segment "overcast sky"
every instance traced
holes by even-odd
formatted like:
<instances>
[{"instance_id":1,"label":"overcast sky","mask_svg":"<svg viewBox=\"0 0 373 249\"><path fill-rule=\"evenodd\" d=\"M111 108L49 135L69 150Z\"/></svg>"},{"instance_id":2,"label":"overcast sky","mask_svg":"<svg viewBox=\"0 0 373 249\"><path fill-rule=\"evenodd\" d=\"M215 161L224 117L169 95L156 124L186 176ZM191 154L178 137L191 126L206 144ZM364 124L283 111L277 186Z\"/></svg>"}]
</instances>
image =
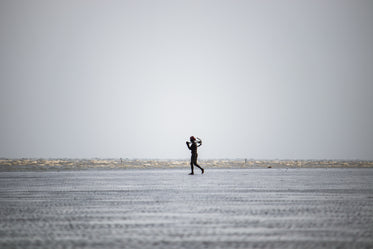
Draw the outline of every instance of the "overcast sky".
<instances>
[{"instance_id":1,"label":"overcast sky","mask_svg":"<svg viewBox=\"0 0 373 249\"><path fill-rule=\"evenodd\" d=\"M200 159L214 158L303 159L373 159L373 1L345 0L219 1L150 0L146 1L41 0L0 0L0 157L59 157L188 158L190 154L184 142L192 135L200 137L204 142L199 151Z\"/></svg>"}]
</instances>

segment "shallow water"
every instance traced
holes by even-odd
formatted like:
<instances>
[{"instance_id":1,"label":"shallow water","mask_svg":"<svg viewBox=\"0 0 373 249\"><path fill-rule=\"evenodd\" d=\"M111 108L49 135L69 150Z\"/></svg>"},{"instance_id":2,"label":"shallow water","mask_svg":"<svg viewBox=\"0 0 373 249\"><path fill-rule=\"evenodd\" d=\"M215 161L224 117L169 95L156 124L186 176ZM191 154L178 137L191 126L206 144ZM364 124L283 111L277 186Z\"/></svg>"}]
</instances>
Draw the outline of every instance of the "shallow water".
<instances>
[{"instance_id":1,"label":"shallow water","mask_svg":"<svg viewBox=\"0 0 373 249\"><path fill-rule=\"evenodd\" d=\"M71 159L67 158L63 159L12 159L0 158L0 172L19 171L30 171L71 170L96 169L174 169L176 168L185 169L190 167L190 159L180 160L171 160L123 159ZM216 160L212 159L210 160L199 160L200 166L210 169L225 169L229 168L242 169L271 168L373 168L373 161L349 160L351 161L339 160L276 160L232 159L222 159Z\"/></svg>"},{"instance_id":2,"label":"shallow water","mask_svg":"<svg viewBox=\"0 0 373 249\"><path fill-rule=\"evenodd\" d=\"M187 169L125 170L97 170L49 172L0 172L0 248L261 248L373 248L373 168L361 169L303 169L208 169L204 175L188 176Z\"/></svg>"}]
</instances>

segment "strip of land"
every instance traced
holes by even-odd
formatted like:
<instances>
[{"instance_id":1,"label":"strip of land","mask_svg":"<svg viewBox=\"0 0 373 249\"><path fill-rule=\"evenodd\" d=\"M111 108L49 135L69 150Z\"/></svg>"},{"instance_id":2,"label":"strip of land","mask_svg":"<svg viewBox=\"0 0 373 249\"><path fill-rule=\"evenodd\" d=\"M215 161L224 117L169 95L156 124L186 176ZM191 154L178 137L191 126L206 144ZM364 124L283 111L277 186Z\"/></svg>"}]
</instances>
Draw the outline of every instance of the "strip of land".
<instances>
[{"instance_id":1,"label":"strip of land","mask_svg":"<svg viewBox=\"0 0 373 249\"><path fill-rule=\"evenodd\" d=\"M175 168L189 168L189 159L179 160L154 160L124 159L31 159L27 158L19 159L10 159L2 158L0 161L0 171L50 170L97 169L122 169L151 168L155 169L160 168L168 169ZM201 160L199 161L202 167L207 168L373 168L373 161L369 161L353 160L349 161L335 160L270 160L224 159L218 160Z\"/></svg>"}]
</instances>

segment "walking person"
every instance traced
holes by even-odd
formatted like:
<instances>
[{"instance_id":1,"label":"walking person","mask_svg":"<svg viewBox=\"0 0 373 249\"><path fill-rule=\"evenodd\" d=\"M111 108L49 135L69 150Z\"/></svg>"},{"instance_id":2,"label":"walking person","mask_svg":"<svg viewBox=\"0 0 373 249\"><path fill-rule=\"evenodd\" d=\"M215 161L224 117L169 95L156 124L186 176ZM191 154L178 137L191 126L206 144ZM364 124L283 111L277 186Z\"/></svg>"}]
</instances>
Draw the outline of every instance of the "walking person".
<instances>
[{"instance_id":1,"label":"walking person","mask_svg":"<svg viewBox=\"0 0 373 249\"><path fill-rule=\"evenodd\" d=\"M186 143L187 145L189 150L191 150L191 159L190 163L191 167L191 173L188 175L194 175L194 165L201 169L202 174L204 173L204 169L199 166L197 162L198 155L197 150L198 147L202 145L202 142L200 138L197 138L197 139L193 136L190 137L190 142L187 141Z\"/></svg>"}]
</instances>

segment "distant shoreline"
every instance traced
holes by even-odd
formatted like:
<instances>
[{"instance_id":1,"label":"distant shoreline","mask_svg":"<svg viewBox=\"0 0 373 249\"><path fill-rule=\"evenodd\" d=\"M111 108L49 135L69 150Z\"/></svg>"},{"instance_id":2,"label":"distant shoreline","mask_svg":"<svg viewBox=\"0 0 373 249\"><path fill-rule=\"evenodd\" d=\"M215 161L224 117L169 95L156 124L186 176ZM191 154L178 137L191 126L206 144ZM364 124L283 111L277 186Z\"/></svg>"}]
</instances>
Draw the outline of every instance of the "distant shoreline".
<instances>
[{"instance_id":1,"label":"distant shoreline","mask_svg":"<svg viewBox=\"0 0 373 249\"><path fill-rule=\"evenodd\" d=\"M189 168L189 159L174 160L148 159L12 159L0 158L0 171L22 171L55 170L74 170L97 169L160 169L185 168ZM215 168L219 169L230 168L248 169L253 168L373 168L373 161L363 160L266 160L244 159L211 159L207 160L199 160L200 164L207 168Z\"/></svg>"}]
</instances>

